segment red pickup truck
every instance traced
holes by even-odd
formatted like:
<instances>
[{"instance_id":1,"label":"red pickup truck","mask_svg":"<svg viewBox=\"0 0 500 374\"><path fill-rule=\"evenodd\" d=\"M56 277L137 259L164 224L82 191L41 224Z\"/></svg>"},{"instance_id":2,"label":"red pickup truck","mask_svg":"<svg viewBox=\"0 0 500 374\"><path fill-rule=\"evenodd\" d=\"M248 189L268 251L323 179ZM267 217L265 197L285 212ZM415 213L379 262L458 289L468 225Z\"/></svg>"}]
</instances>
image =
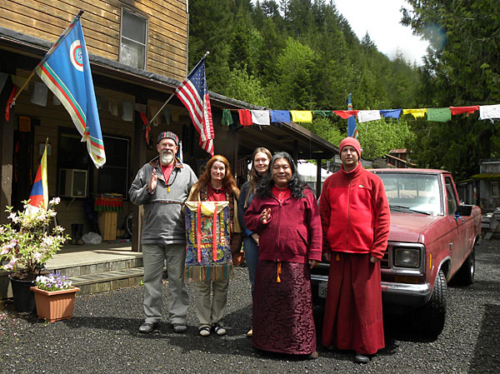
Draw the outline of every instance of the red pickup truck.
<instances>
[{"instance_id":1,"label":"red pickup truck","mask_svg":"<svg viewBox=\"0 0 500 374\"><path fill-rule=\"evenodd\" d=\"M475 270L475 245L480 241L481 225L481 216L480 207L460 204L455 184L451 174L441 170L415 169L375 169L371 171L379 176L383 181L391 210L391 224L387 251L381 263L382 293L384 304L384 311L391 313L411 312L413 320L420 332L429 337L437 337L445 326L447 283L453 278L459 283L467 285L473 283ZM323 304L326 293L329 265L323 262L313 270L311 275L314 299L316 303Z\"/></svg>"}]
</instances>

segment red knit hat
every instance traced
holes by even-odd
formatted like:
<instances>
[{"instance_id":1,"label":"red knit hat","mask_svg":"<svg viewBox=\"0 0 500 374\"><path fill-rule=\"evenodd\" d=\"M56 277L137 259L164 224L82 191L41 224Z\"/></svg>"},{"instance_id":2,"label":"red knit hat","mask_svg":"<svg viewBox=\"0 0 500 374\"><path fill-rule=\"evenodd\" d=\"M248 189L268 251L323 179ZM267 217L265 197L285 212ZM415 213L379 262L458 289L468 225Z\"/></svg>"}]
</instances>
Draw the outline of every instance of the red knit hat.
<instances>
[{"instance_id":1,"label":"red knit hat","mask_svg":"<svg viewBox=\"0 0 500 374\"><path fill-rule=\"evenodd\" d=\"M346 146L351 146L355 149L358 154L358 157L361 158L361 148L360 144L358 140L352 137L346 137L346 138L342 140L339 146L339 152L342 152L342 149Z\"/></svg>"}]
</instances>

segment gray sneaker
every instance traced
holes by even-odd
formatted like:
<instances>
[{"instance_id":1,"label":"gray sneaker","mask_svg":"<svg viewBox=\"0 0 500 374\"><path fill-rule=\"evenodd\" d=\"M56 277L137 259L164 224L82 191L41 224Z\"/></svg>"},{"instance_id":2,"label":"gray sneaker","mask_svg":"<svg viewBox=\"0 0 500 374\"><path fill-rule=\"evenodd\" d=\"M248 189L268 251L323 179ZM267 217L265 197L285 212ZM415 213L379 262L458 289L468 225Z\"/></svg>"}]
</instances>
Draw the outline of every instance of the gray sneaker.
<instances>
[{"instance_id":1,"label":"gray sneaker","mask_svg":"<svg viewBox=\"0 0 500 374\"><path fill-rule=\"evenodd\" d=\"M144 322L139 328L139 332L144 334L148 334L152 332L158 327L158 323L154 323Z\"/></svg>"},{"instance_id":2,"label":"gray sneaker","mask_svg":"<svg viewBox=\"0 0 500 374\"><path fill-rule=\"evenodd\" d=\"M184 324L173 324L173 329L175 333L183 333L187 331L187 326Z\"/></svg>"}]
</instances>

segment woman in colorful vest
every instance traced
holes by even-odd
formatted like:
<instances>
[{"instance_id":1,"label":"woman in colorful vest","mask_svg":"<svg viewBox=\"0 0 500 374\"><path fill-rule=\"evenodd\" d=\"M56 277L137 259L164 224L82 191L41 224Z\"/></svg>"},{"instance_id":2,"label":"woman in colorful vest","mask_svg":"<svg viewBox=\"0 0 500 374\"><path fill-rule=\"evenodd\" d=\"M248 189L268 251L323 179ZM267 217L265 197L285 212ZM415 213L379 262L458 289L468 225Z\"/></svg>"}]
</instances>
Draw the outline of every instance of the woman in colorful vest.
<instances>
[{"instance_id":1,"label":"woman in colorful vest","mask_svg":"<svg viewBox=\"0 0 500 374\"><path fill-rule=\"evenodd\" d=\"M297 355L312 359L317 358L315 325L313 316L310 277L310 269L321 261L322 253L322 231L318 205L312 191L300 180L293 160L287 152L280 152L273 156L269 169L269 174L263 179L256 192L256 196L244 216L245 222L248 229L259 234L259 257L255 281L253 305L253 332L252 343L255 348L266 351Z\"/></svg>"},{"instance_id":2,"label":"woman in colorful vest","mask_svg":"<svg viewBox=\"0 0 500 374\"><path fill-rule=\"evenodd\" d=\"M242 230L245 256L246 262L248 266L249 278L251 284L252 298L253 296L255 275L258 262L258 256L259 234L251 231L246 227L244 220L244 215L254 198L255 192L258 185L261 181L269 172L269 165L272 158L271 152L267 149L262 147L257 147L252 155L252 166L249 174L249 180L242 185L238 207L238 218ZM252 328L246 335L251 338L253 332Z\"/></svg>"},{"instance_id":3,"label":"woman in colorful vest","mask_svg":"<svg viewBox=\"0 0 500 374\"><path fill-rule=\"evenodd\" d=\"M222 323L226 308L229 280L233 273L232 257L230 242L231 234L241 232L237 217L237 205L239 193L235 180L231 173L229 163L226 158L220 155L215 155L207 163L205 172L201 176L199 180L192 188L186 204L187 255L186 262L186 277L194 281L193 286L196 292L196 309L199 322L199 335L206 337L213 331L218 335L225 335L226 331ZM194 208L190 208L189 202L210 202L207 204L199 204Z\"/></svg>"}]
</instances>

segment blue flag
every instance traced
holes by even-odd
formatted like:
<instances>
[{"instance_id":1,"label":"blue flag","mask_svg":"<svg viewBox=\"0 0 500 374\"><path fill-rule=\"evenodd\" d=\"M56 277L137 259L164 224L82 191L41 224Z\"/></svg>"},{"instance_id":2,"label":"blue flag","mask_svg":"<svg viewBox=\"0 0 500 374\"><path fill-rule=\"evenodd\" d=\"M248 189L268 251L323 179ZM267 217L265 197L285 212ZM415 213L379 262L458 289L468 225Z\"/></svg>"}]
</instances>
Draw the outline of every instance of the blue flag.
<instances>
[{"instance_id":1,"label":"blue flag","mask_svg":"<svg viewBox=\"0 0 500 374\"><path fill-rule=\"evenodd\" d=\"M357 125L355 120L355 116L351 116L347 119L348 123L348 137L352 137L356 139L358 139L358 134ZM353 107L351 101L351 93L349 94L348 103L348 110L353 110Z\"/></svg>"},{"instance_id":2,"label":"blue flag","mask_svg":"<svg viewBox=\"0 0 500 374\"><path fill-rule=\"evenodd\" d=\"M97 168L101 167L105 164L106 159L95 94L86 45L80 21L80 15L77 15L73 21L63 33L35 69L37 73L48 87L64 106L70 115L77 129L82 136L82 142L86 142L88 152Z\"/></svg>"}]
</instances>

